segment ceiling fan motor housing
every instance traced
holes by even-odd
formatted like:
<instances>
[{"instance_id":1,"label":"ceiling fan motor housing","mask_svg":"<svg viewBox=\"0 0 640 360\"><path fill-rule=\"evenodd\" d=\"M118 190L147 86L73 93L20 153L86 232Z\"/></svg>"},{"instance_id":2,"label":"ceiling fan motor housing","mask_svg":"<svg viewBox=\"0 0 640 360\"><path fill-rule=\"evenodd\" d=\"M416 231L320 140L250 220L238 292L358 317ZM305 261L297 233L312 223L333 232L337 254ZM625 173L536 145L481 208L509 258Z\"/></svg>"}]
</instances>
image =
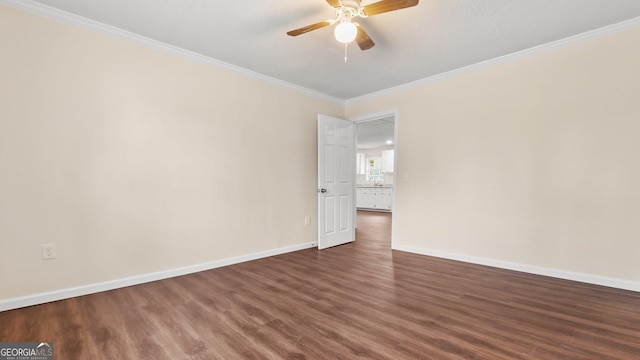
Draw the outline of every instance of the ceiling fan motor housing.
<instances>
[{"instance_id":1,"label":"ceiling fan motor housing","mask_svg":"<svg viewBox=\"0 0 640 360\"><path fill-rule=\"evenodd\" d=\"M342 0L341 3L343 7L347 8L351 8L357 11L360 6L360 1L358 0Z\"/></svg>"},{"instance_id":2,"label":"ceiling fan motor housing","mask_svg":"<svg viewBox=\"0 0 640 360\"><path fill-rule=\"evenodd\" d=\"M375 44L363 28L357 23L351 21L355 17L365 18L370 16L398 10L418 5L419 0L381 0L362 7L360 0L325 0L329 5L336 9L336 18L323 21L287 32L288 36L297 36L315 30L320 29L338 23L334 30L335 37L339 42L347 44L352 41L356 41L361 50L366 50L372 48Z\"/></svg>"}]
</instances>

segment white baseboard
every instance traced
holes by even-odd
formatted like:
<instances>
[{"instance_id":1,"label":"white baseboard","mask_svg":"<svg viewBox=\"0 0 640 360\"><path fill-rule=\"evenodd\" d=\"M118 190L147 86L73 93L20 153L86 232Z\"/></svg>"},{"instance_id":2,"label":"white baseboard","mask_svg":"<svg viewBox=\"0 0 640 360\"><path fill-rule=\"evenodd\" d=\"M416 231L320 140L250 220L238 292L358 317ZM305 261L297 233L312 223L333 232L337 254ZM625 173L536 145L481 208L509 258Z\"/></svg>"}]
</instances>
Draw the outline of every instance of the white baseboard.
<instances>
[{"instance_id":1,"label":"white baseboard","mask_svg":"<svg viewBox=\"0 0 640 360\"><path fill-rule=\"evenodd\" d=\"M0 300L0 311L4 311L56 301L120 288L175 277L208 270L240 263L287 253L310 248L316 247L317 242L312 242L275 249L245 255L188 266L114 280L64 289L59 290L3 300Z\"/></svg>"},{"instance_id":2,"label":"white baseboard","mask_svg":"<svg viewBox=\"0 0 640 360\"><path fill-rule=\"evenodd\" d=\"M396 245L392 249L401 251L447 259L488 266L522 272L574 281L591 284L633 291L640 292L640 282L574 272L522 264L490 259L470 256L433 250Z\"/></svg>"}]
</instances>

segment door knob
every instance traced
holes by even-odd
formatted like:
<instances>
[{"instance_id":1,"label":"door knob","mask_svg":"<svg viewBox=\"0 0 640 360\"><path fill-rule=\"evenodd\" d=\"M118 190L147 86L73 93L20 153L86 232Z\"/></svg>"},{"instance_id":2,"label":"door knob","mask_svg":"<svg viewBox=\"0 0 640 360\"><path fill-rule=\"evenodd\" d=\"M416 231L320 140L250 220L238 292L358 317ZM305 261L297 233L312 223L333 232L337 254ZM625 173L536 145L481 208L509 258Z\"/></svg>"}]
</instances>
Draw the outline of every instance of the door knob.
<instances>
[{"instance_id":1,"label":"door knob","mask_svg":"<svg viewBox=\"0 0 640 360\"><path fill-rule=\"evenodd\" d=\"M324 188L322 188L317 191L321 193L325 193L328 191Z\"/></svg>"}]
</instances>

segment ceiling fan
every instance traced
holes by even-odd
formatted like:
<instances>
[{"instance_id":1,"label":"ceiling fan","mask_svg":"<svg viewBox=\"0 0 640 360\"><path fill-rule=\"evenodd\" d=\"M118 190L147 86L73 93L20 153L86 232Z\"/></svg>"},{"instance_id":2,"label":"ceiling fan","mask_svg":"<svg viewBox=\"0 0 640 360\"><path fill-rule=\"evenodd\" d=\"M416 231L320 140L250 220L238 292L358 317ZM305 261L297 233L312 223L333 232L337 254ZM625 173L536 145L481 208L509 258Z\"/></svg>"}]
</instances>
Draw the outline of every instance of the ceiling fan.
<instances>
[{"instance_id":1,"label":"ceiling fan","mask_svg":"<svg viewBox=\"0 0 640 360\"><path fill-rule=\"evenodd\" d=\"M371 49L375 44L363 28L358 23L352 22L352 18L359 17L364 18L409 7L416 6L420 0L382 0L369 5L363 6L360 5L361 0L326 0L328 4L336 9L336 18L327 20L313 24L287 32L291 36L297 36L315 30L338 23L334 30L334 34L337 41L346 44L355 40L360 48L363 50Z\"/></svg>"}]
</instances>

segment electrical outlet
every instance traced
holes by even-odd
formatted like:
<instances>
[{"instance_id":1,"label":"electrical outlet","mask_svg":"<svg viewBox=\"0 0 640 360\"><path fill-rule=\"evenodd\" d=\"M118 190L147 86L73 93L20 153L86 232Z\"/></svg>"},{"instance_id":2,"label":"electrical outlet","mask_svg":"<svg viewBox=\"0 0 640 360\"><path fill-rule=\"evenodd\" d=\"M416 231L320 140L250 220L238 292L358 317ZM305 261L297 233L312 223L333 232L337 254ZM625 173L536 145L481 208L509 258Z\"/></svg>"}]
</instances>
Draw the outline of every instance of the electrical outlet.
<instances>
[{"instance_id":1,"label":"electrical outlet","mask_svg":"<svg viewBox=\"0 0 640 360\"><path fill-rule=\"evenodd\" d=\"M308 215L306 216L305 217L305 225L308 225L306 226L310 225L311 221L311 219L309 215Z\"/></svg>"},{"instance_id":2,"label":"electrical outlet","mask_svg":"<svg viewBox=\"0 0 640 360\"><path fill-rule=\"evenodd\" d=\"M55 244L42 244L41 246L42 258L43 260L54 259L56 258L56 249Z\"/></svg>"}]
</instances>

